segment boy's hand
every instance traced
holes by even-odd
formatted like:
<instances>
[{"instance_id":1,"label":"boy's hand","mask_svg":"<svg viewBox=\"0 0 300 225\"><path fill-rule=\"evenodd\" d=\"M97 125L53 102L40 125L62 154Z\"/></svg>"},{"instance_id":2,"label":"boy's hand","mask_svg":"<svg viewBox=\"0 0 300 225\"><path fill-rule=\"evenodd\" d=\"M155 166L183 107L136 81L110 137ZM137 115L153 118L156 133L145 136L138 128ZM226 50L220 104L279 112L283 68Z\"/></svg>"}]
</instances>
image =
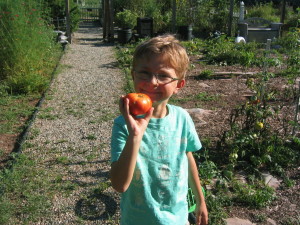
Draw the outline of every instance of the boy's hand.
<instances>
[{"instance_id":1,"label":"boy's hand","mask_svg":"<svg viewBox=\"0 0 300 225\"><path fill-rule=\"evenodd\" d=\"M126 121L127 126L129 133L133 135L134 136L143 135L147 127L151 117L152 117L154 107L153 109L153 107L144 115L146 116L142 118L138 118L130 114L129 105L129 99L125 98L125 96L121 96L119 103L119 108L121 113L124 117Z\"/></svg>"},{"instance_id":2,"label":"boy's hand","mask_svg":"<svg viewBox=\"0 0 300 225\"><path fill-rule=\"evenodd\" d=\"M198 206L198 203L195 211L196 217L196 225L207 225L208 223L208 212L205 201L203 201L200 206L199 204Z\"/></svg>"}]
</instances>

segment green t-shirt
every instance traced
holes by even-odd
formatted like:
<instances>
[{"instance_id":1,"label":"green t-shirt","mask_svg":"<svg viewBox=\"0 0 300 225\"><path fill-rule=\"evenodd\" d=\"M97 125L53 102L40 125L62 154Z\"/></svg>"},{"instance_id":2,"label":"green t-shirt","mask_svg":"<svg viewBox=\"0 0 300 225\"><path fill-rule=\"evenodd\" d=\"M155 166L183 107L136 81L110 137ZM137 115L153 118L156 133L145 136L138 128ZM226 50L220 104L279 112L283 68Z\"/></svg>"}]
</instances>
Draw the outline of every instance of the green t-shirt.
<instances>
[{"instance_id":1,"label":"green t-shirt","mask_svg":"<svg viewBox=\"0 0 300 225\"><path fill-rule=\"evenodd\" d=\"M168 109L168 115L161 119L151 119L142 140L132 181L126 192L122 193L121 206L121 225L185 225L188 219L188 207L186 198L188 187L188 162L186 154L187 151L198 151L201 147L201 143L198 136L193 122L189 114L183 109L179 107L171 105L167 105ZM117 161L125 145L127 139L128 133L124 118L121 116L115 119L112 133L111 146L111 162Z\"/></svg>"}]
</instances>

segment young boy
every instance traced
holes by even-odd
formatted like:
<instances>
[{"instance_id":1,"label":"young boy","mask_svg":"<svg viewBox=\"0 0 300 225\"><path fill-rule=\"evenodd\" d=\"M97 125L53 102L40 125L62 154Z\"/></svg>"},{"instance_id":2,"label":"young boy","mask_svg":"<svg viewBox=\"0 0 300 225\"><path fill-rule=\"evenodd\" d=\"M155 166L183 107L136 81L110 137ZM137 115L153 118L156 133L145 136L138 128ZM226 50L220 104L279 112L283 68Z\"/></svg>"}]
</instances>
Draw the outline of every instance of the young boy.
<instances>
[{"instance_id":1,"label":"young boy","mask_svg":"<svg viewBox=\"0 0 300 225\"><path fill-rule=\"evenodd\" d=\"M121 206L121 225L184 225L188 223L188 210L187 199L188 184L191 188L196 199L197 206L195 213L198 224L204 225L208 224L208 214L198 175L198 170L192 152L201 149L201 144L191 118L186 111L179 107L168 104L169 98L185 86L185 75L189 65L189 61L186 51L172 34L153 38L139 45L135 50L132 68L132 75L135 91L139 93L145 93L152 99L153 107L143 116L132 116L129 111L129 100L122 95L119 105L122 116L115 119L112 133L111 146L111 180L113 188L117 191L122 193Z\"/></svg>"}]
</instances>

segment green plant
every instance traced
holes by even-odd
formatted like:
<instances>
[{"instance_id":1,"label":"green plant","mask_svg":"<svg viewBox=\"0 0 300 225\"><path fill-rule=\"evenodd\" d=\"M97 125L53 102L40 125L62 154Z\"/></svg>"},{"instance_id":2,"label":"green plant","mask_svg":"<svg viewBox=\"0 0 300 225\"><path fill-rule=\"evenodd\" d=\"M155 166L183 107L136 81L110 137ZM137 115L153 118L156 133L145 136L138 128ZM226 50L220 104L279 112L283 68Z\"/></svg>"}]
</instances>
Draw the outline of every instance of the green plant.
<instances>
[{"instance_id":1,"label":"green plant","mask_svg":"<svg viewBox=\"0 0 300 225\"><path fill-rule=\"evenodd\" d=\"M266 19L273 22L279 22L280 20L280 9L275 7L272 1L268 3L260 3L251 7L248 7L247 10L247 17L258 17Z\"/></svg>"},{"instance_id":2,"label":"green plant","mask_svg":"<svg viewBox=\"0 0 300 225\"><path fill-rule=\"evenodd\" d=\"M70 161L68 157L66 156L61 156L56 158L56 162L62 164L68 164Z\"/></svg>"},{"instance_id":3,"label":"green plant","mask_svg":"<svg viewBox=\"0 0 300 225\"><path fill-rule=\"evenodd\" d=\"M213 71L211 70L204 70L198 75L198 79L208 79L212 78L213 74Z\"/></svg>"},{"instance_id":4,"label":"green plant","mask_svg":"<svg viewBox=\"0 0 300 225\"><path fill-rule=\"evenodd\" d=\"M240 204L244 204L252 208L260 209L261 208L265 207L271 203L275 198L274 191L275 190L270 187L266 186L256 187L252 185L246 185L238 183L233 184L233 196L233 201Z\"/></svg>"},{"instance_id":5,"label":"green plant","mask_svg":"<svg viewBox=\"0 0 300 225\"><path fill-rule=\"evenodd\" d=\"M224 225L226 224L224 220L227 216L227 215L224 209L223 198L226 196L218 195L214 195L209 192L208 193L206 199L206 203L209 213L209 224L213 224Z\"/></svg>"},{"instance_id":6,"label":"green plant","mask_svg":"<svg viewBox=\"0 0 300 225\"><path fill-rule=\"evenodd\" d=\"M189 55L198 55L203 51L205 46L206 46L206 44L205 40L199 39L200 38L195 38L190 41L183 41L181 42L182 44L186 49Z\"/></svg>"},{"instance_id":7,"label":"green plant","mask_svg":"<svg viewBox=\"0 0 300 225\"><path fill-rule=\"evenodd\" d=\"M238 64L246 67L260 65L262 60L257 60L259 54L261 58L261 52L258 50L259 44L255 43L248 43L241 45L236 45L232 39L226 37L226 35L221 35L220 37L216 38L209 39L206 44L205 53L205 58L209 64L230 65L234 65Z\"/></svg>"},{"instance_id":8,"label":"green plant","mask_svg":"<svg viewBox=\"0 0 300 225\"><path fill-rule=\"evenodd\" d=\"M290 166L299 159L299 154L296 149L298 145L296 140L289 142L285 140L289 137L280 136L278 132L274 131L269 123L273 119L277 117L278 108L269 104L270 96L271 96L265 86L265 82L269 79L267 73L265 73L256 82L253 78L249 78L246 83L248 87L255 91L257 94L244 104L234 109L229 120L230 125L230 129L224 133L220 143L224 151L228 152L228 169L232 170L236 167L245 169L252 173L259 174L262 169L268 169L281 175L283 175L283 168Z\"/></svg>"},{"instance_id":9,"label":"green plant","mask_svg":"<svg viewBox=\"0 0 300 225\"><path fill-rule=\"evenodd\" d=\"M120 27L124 29L132 29L136 26L137 18L138 17L136 13L135 13L130 10L125 9L125 10L116 14L116 24Z\"/></svg>"},{"instance_id":10,"label":"green plant","mask_svg":"<svg viewBox=\"0 0 300 225\"><path fill-rule=\"evenodd\" d=\"M87 136L86 139L89 140L96 140L97 139L95 135L91 134Z\"/></svg>"}]
</instances>

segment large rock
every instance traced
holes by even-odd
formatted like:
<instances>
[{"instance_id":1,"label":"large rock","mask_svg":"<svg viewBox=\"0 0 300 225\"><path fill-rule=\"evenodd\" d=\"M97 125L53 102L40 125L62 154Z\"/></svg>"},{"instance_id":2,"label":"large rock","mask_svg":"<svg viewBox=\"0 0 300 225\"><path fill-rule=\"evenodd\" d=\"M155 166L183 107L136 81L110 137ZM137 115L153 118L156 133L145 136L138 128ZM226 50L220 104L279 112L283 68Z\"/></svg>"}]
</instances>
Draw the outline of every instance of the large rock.
<instances>
[{"instance_id":1,"label":"large rock","mask_svg":"<svg viewBox=\"0 0 300 225\"><path fill-rule=\"evenodd\" d=\"M189 109L185 109L191 116L193 119L199 121L201 126L201 124L206 124L206 123L203 118L205 118L203 117L212 113L212 110L206 110L198 108L193 108ZM196 121L194 122L198 123Z\"/></svg>"},{"instance_id":2,"label":"large rock","mask_svg":"<svg viewBox=\"0 0 300 225\"><path fill-rule=\"evenodd\" d=\"M227 218L225 221L227 225L255 225L255 224L248 220L242 219L235 217L233 218Z\"/></svg>"},{"instance_id":3,"label":"large rock","mask_svg":"<svg viewBox=\"0 0 300 225\"><path fill-rule=\"evenodd\" d=\"M280 185L282 181L280 180L279 180L273 176L269 173L268 172L264 172L263 174L262 172L262 175L264 179L265 184L272 188L277 189Z\"/></svg>"}]
</instances>

